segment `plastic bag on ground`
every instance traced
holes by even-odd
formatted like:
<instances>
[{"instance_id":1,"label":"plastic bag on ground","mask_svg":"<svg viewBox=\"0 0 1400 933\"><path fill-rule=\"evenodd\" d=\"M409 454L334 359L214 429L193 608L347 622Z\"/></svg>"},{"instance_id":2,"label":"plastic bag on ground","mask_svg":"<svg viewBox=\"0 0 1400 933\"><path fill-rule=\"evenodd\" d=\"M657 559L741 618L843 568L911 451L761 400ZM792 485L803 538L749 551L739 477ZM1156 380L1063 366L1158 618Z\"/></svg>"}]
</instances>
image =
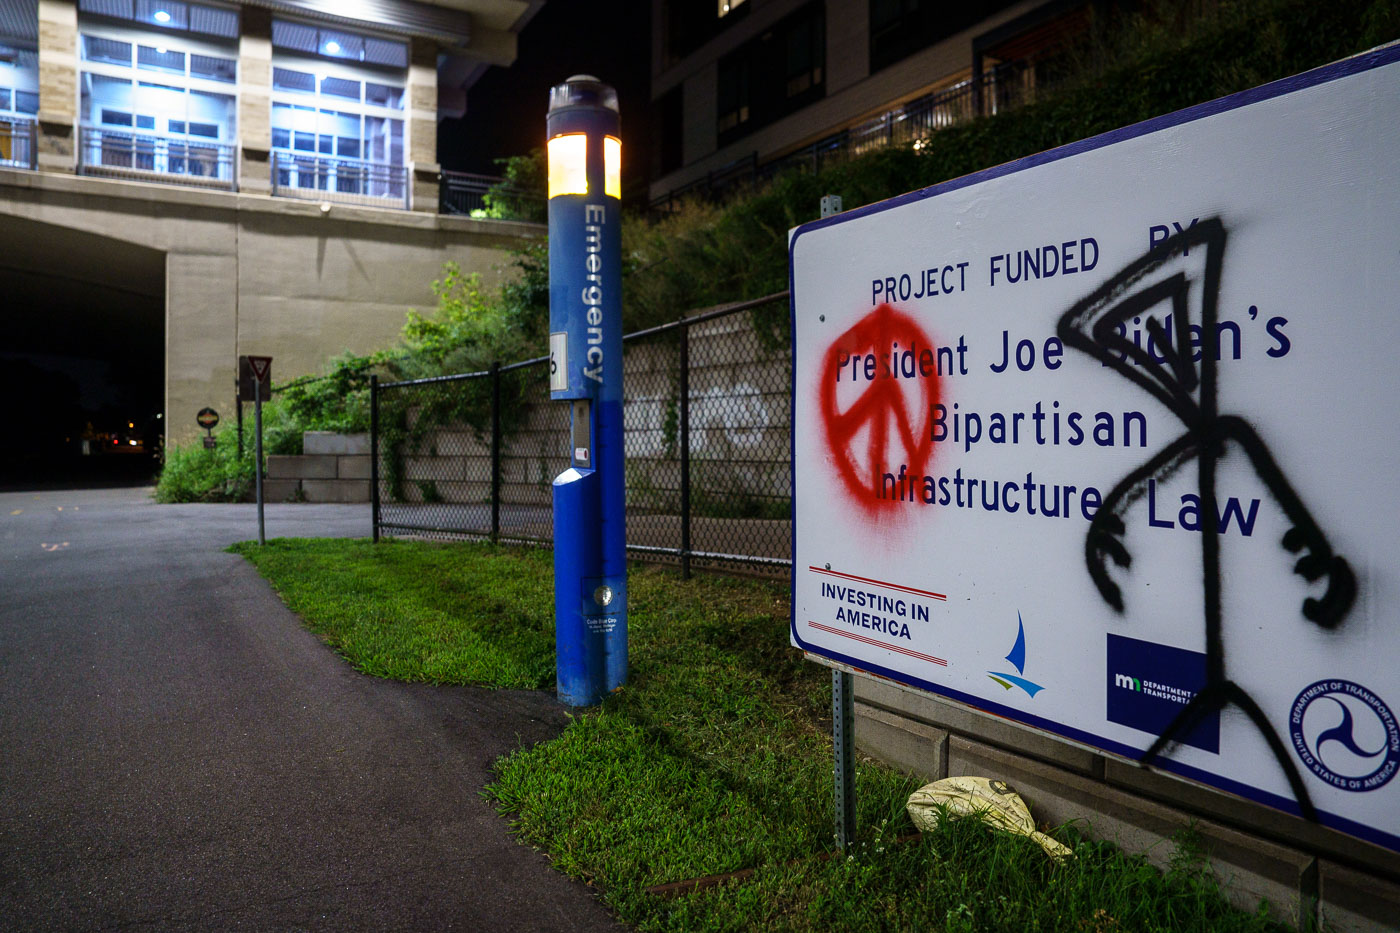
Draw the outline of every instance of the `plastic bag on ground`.
<instances>
[{"instance_id":1,"label":"plastic bag on ground","mask_svg":"<svg viewBox=\"0 0 1400 933\"><path fill-rule=\"evenodd\" d=\"M1060 859L1074 856L1071 849L1036 829L1034 821L1024 800L1003 781L977 777L960 776L943 779L921 787L910 796L906 808L916 827L922 832L932 831L938 824L944 811L952 815L976 816L996 829L1027 836L1041 846L1051 858Z\"/></svg>"}]
</instances>

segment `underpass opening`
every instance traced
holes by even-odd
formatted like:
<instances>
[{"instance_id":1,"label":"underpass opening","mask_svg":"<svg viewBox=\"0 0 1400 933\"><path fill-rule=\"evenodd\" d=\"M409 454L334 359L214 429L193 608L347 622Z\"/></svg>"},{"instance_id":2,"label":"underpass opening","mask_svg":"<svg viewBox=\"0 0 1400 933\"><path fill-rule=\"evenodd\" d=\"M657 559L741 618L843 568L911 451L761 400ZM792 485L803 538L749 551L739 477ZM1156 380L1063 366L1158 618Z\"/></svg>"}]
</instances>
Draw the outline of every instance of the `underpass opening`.
<instances>
[{"instance_id":1,"label":"underpass opening","mask_svg":"<svg viewBox=\"0 0 1400 933\"><path fill-rule=\"evenodd\" d=\"M9 216L0 227L0 310L4 339L0 344L0 391L6 413L0 421L0 489L71 485L125 485L151 482L158 471L164 436L165 332L165 253L103 235Z\"/></svg>"}]
</instances>

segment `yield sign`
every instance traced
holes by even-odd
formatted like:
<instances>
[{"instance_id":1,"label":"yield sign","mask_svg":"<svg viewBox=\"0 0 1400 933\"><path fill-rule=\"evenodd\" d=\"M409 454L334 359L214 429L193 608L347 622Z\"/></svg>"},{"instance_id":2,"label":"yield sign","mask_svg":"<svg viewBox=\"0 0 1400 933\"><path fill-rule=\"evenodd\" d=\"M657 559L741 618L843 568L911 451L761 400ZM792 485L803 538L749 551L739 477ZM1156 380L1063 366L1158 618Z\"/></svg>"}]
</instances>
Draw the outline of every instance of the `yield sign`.
<instances>
[{"instance_id":1,"label":"yield sign","mask_svg":"<svg viewBox=\"0 0 1400 933\"><path fill-rule=\"evenodd\" d=\"M271 366L272 358L267 356L239 356L238 397L244 401L253 399L255 395L255 383L262 387L258 393L265 399L271 395Z\"/></svg>"}]
</instances>

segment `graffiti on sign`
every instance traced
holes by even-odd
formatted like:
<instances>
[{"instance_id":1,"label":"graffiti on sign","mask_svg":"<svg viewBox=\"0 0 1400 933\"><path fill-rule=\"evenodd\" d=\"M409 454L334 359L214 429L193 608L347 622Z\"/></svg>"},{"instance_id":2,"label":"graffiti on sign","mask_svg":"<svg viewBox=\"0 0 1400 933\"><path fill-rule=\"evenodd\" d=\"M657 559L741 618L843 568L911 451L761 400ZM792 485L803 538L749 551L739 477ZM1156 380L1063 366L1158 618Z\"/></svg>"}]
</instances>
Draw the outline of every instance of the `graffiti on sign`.
<instances>
[{"instance_id":1,"label":"graffiti on sign","mask_svg":"<svg viewBox=\"0 0 1400 933\"><path fill-rule=\"evenodd\" d=\"M866 315L831 344L821 369L819 408L831 457L851 503L871 517L896 514L899 502L913 498L915 477L924 477L933 449L932 419L939 400L939 350L915 319L885 303ZM901 463L897 477L888 467L894 463Z\"/></svg>"},{"instance_id":2,"label":"graffiti on sign","mask_svg":"<svg viewBox=\"0 0 1400 933\"><path fill-rule=\"evenodd\" d=\"M1301 616L1325 629L1337 628L1355 600L1356 581L1347 561L1337 554L1281 470L1265 442L1242 415L1219 412L1217 352L1195 352L1191 333L1215 334L1227 233L1220 217L1194 222L1131 263L1060 317L1057 332L1065 344L1089 354L1156 397L1180 420L1186 431L1125 477L1108 493L1090 523L1085 542L1087 570L1103 599L1119 614L1125 611L1123 596L1108 567L1109 560L1121 568L1131 567L1132 557L1121 539L1126 534L1123 512L1146 495L1150 487L1194 462L1197 468L1204 592L1205 682L1141 756L1147 762L1195 729L1207 715L1232 705L1242 710L1263 736L1284 773L1306 818L1317 819L1310 795L1279 734L1250 693L1226 675L1222 609L1220 536L1225 515L1219 507L1216 485L1217 463L1231 445L1241 449L1292 525L1280 543L1288 552L1301 553L1293 571L1309 582L1326 579L1324 595L1302 599ZM1204 267L1198 280L1181 267L1194 248ZM1146 346L1127 337L1129 323L1146 328L1150 341Z\"/></svg>"}]
</instances>

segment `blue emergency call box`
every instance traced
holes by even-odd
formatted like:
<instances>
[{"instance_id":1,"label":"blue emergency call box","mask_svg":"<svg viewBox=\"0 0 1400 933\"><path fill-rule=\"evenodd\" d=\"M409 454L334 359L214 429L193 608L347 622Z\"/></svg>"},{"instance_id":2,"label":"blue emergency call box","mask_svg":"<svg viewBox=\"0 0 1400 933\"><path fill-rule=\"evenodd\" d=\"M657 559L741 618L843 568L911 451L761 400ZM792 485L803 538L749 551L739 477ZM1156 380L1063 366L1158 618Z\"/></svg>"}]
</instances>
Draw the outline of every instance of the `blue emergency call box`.
<instances>
[{"instance_id":1,"label":"blue emergency call box","mask_svg":"<svg viewBox=\"0 0 1400 933\"><path fill-rule=\"evenodd\" d=\"M547 125L550 304L549 372L551 399L570 403L569 468L554 479L555 599L557 687L560 701L573 706L593 705L626 682L627 650L620 248L620 119L615 90L592 76L576 75L551 89Z\"/></svg>"}]
</instances>

